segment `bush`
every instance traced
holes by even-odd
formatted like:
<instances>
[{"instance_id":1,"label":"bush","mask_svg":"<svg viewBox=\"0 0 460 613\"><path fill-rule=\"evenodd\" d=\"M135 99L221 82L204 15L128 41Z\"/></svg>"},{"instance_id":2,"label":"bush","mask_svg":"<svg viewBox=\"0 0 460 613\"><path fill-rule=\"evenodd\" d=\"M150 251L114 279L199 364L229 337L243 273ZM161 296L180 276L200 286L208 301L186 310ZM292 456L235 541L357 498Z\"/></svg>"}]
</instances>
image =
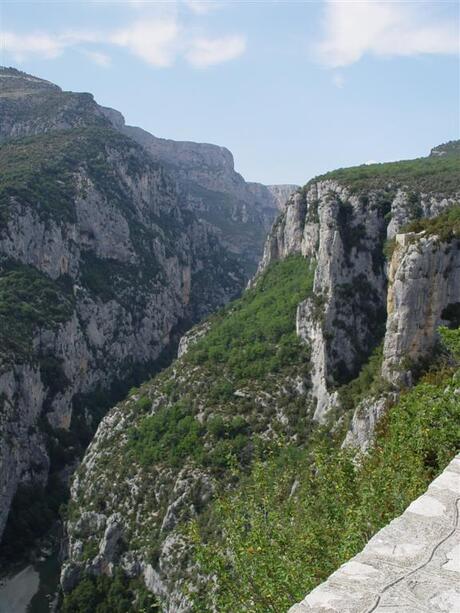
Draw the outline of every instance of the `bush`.
<instances>
[{"instance_id":1,"label":"bush","mask_svg":"<svg viewBox=\"0 0 460 613\"><path fill-rule=\"evenodd\" d=\"M292 256L284 260L273 264L258 281L255 287L245 292L242 298L233 302L219 314L211 318L211 330L190 349L187 358L195 365L206 366L215 374L222 375L223 368L227 367L234 383L252 379L259 379L272 372L276 372L299 360L308 360L308 348L295 336L295 315L298 303L311 293L313 281L313 271L306 259L300 256ZM229 397L233 390L232 384L223 380L215 390L215 399Z\"/></svg>"},{"instance_id":2,"label":"bush","mask_svg":"<svg viewBox=\"0 0 460 613\"><path fill-rule=\"evenodd\" d=\"M153 595L149 593L139 580L129 581L122 572L118 571L113 578L104 575L98 576L87 575L70 594L66 595L64 601L62 609L63 613L132 613L145 611L154 612L159 611Z\"/></svg>"},{"instance_id":3,"label":"bush","mask_svg":"<svg viewBox=\"0 0 460 613\"><path fill-rule=\"evenodd\" d=\"M74 307L74 300L71 285L68 278L64 276L55 281L32 266L22 264L12 261L7 261L0 264L0 352L8 355L11 351L20 356L30 351L33 333L37 327L44 327L53 328L70 318Z\"/></svg>"},{"instance_id":4,"label":"bush","mask_svg":"<svg viewBox=\"0 0 460 613\"><path fill-rule=\"evenodd\" d=\"M147 467L157 463L166 463L177 467L188 457L200 462L203 455L203 445L202 436L205 428L189 413L188 407L178 403L168 408L160 409L157 413L143 418L137 427L130 430L129 435L128 449L140 463Z\"/></svg>"},{"instance_id":5,"label":"bush","mask_svg":"<svg viewBox=\"0 0 460 613\"><path fill-rule=\"evenodd\" d=\"M213 577L194 597L196 611L216 610L220 612L247 611L262 613L284 611L323 581L339 566L358 552L375 532L404 510L410 502L422 493L430 482L446 465L460 447L460 401L455 391L458 384L451 373L435 384L425 379L402 397L381 422L375 445L358 466L350 453L320 435L307 450L287 446L266 461L257 461L249 477L242 477L241 488L219 498L208 516L192 524L191 532L195 545L195 556L203 576Z\"/></svg>"}]
</instances>

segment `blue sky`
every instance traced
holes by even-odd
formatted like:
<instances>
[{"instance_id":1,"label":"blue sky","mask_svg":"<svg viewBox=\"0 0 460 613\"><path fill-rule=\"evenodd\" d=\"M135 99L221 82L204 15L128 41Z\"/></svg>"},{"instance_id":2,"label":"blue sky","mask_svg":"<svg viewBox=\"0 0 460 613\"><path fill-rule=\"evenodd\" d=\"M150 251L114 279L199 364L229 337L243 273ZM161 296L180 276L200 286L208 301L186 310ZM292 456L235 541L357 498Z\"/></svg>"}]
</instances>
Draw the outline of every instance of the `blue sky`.
<instances>
[{"instance_id":1,"label":"blue sky","mask_svg":"<svg viewBox=\"0 0 460 613\"><path fill-rule=\"evenodd\" d=\"M315 174L343 166L424 156L432 146L459 137L459 4L455 2L396 2L373 0L354 2L265 2L180 0L167 2L64 1L32 2L0 0L1 64L14 66L59 84L63 89L92 92L99 103L121 110L129 124L140 126L161 137L208 142L226 146L234 153L236 169L248 180L270 183L304 183Z\"/></svg>"}]
</instances>

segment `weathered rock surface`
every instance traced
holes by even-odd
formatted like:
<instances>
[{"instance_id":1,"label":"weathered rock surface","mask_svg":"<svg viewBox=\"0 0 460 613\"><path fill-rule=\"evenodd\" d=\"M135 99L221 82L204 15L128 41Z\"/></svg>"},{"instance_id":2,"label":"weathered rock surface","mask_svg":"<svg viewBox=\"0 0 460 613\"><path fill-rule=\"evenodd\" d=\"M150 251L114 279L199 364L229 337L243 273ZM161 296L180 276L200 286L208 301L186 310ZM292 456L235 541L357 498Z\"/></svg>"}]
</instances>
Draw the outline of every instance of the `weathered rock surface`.
<instances>
[{"instance_id":1,"label":"weathered rock surface","mask_svg":"<svg viewBox=\"0 0 460 613\"><path fill-rule=\"evenodd\" d=\"M350 447L358 449L362 452L366 452L372 443L374 432L378 422L385 413L387 409L389 402L394 401L396 394L392 394L392 397L369 398L362 401L356 408L353 414L349 429L343 442L342 447Z\"/></svg>"},{"instance_id":2,"label":"weathered rock surface","mask_svg":"<svg viewBox=\"0 0 460 613\"><path fill-rule=\"evenodd\" d=\"M460 240L443 242L439 237L411 234L396 235L396 245L388 270L389 284L387 303L388 317L384 345L384 359L382 369L383 377L396 384L411 384L410 365L415 366L432 353L438 340L437 329L442 324L447 324L449 320L449 310L460 304Z\"/></svg>"},{"instance_id":3,"label":"weathered rock surface","mask_svg":"<svg viewBox=\"0 0 460 613\"><path fill-rule=\"evenodd\" d=\"M72 498L76 517L88 511L108 517L117 512L122 517L129 551L118 550L103 571L110 574L117 565L143 577L149 588L163 600L164 611L188 611L191 605L181 591L183 576L195 577L181 530L184 521L201 513L217 484L200 463L173 468L162 460L147 469L138 462L126 462L130 428L141 419L140 406L147 402L146 414L151 416L165 409L173 412L183 400L189 414L202 425L224 408L224 417L250 415L252 431L266 440L274 440L281 431L290 441L300 441L309 434L312 416L323 422L341 416L339 386L354 379L373 351L383 340L386 328L387 264L383 250L389 231L390 214L395 213L394 231L415 217L436 215L455 200L451 191L416 192L414 185L374 185L373 179L359 188L337 179L325 177L311 182L302 190L292 195L267 240L261 272L274 262L296 254L308 258L315 273L313 297L302 301L297 307L296 334L306 342L308 355L303 362L295 363L288 375L280 369L259 380L251 380L234 387L223 369L221 376L200 366L200 361L191 361L190 348L207 330L207 326L198 326L185 336L181 343L179 360L159 376L144 385L139 396L132 396L112 409L102 422L73 483ZM346 443L367 450L376 424L398 392L390 389L384 397L366 398L355 413ZM80 532L77 519L67 525L69 536L69 558L64 569L63 585L69 572L94 572L96 559L82 550L86 536ZM89 537L89 545L99 551L104 539L105 525ZM445 281L457 273L446 262ZM211 450L216 443L208 431L204 436ZM221 385L224 398L210 394ZM434 268L428 268L432 283L437 283ZM115 477L120 490L112 494L112 481ZM438 303L442 303L450 294L441 292ZM251 287L257 288L258 275ZM427 315L421 310L420 321Z\"/></svg>"},{"instance_id":4,"label":"weathered rock surface","mask_svg":"<svg viewBox=\"0 0 460 613\"><path fill-rule=\"evenodd\" d=\"M241 256L249 275L254 272L262 254L264 241L274 219L278 212L284 205L291 193L298 188L294 185L266 186L259 183L248 183L235 171L233 155L228 149L211 144L176 141L156 137L138 127L125 126L123 117L119 113L114 123L117 128L144 147L154 159L165 165L170 173L176 178L184 198L189 206L200 219L204 219L218 231L220 239L229 251ZM108 117L113 121L112 109L103 109L109 112Z\"/></svg>"},{"instance_id":5,"label":"weathered rock surface","mask_svg":"<svg viewBox=\"0 0 460 613\"><path fill-rule=\"evenodd\" d=\"M383 252L385 240L394 236L402 226L416 217L435 217L458 199L460 193L417 193L411 188L391 182L380 187L371 184L358 189L333 179L323 178L312 181L290 198L284 211L275 223L267 240L258 275L273 261L298 253L316 260L314 296L298 306L297 318L297 334L310 344L312 353L312 393L316 403L315 419L323 421L331 409L339 405L334 388L354 378L371 353L383 338L386 324L387 292L387 271ZM445 282L435 280L443 273L428 268L419 274L426 276L427 289L432 285L440 287L435 307L439 311L428 326L434 329L440 320L440 311L456 299L452 296L459 288L457 273L452 271L454 252L442 259L440 247L438 267L445 267ZM401 321L400 341L402 353L411 342ZM429 351L429 342L420 348L420 354ZM417 287L414 282L411 292L417 293ZM442 289L443 283L452 289ZM420 320L428 314L423 311Z\"/></svg>"},{"instance_id":6,"label":"weathered rock surface","mask_svg":"<svg viewBox=\"0 0 460 613\"><path fill-rule=\"evenodd\" d=\"M339 568L327 581L316 588L301 602L290 609L290 613L370 613L374 611L412 613L456 613L460 608L460 526L459 522L460 504L460 455L458 455L432 483L426 493L413 502L403 514L377 533L369 542L361 553Z\"/></svg>"},{"instance_id":7,"label":"weathered rock surface","mask_svg":"<svg viewBox=\"0 0 460 613\"><path fill-rule=\"evenodd\" d=\"M90 426L102 415L92 416L90 395L151 372L164 350L174 344L184 329L239 293L246 279L240 260L224 246L216 227L196 215L187 203L177 181L138 144L114 129L116 111L109 121L108 112L97 105L91 95L62 92L57 86L11 69L2 69L0 102L3 167L5 171L0 212L0 279L16 279L19 287L10 282L1 286L22 309L25 279L32 279L45 292L37 300L48 300L40 317L25 313L26 329L16 330L17 319L2 320L0 451L0 535L18 484L45 484L50 466L40 419L45 415L51 428L68 429L76 417ZM62 302L62 310L56 320L49 314Z\"/></svg>"},{"instance_id":8,"label":"weathered rock surface","mask_svg":"<svg viewBox=\"0 0 460 613\"><path fill-rule=\"evenodd\" d=\"M188 349L196 343L200 338L206 334L209 329L209 323L205 321L203 324L194 327L184 335L181 338L179 342L178 349L177 357L179 358L187 353Z\"/></svg>"}]
</instances>

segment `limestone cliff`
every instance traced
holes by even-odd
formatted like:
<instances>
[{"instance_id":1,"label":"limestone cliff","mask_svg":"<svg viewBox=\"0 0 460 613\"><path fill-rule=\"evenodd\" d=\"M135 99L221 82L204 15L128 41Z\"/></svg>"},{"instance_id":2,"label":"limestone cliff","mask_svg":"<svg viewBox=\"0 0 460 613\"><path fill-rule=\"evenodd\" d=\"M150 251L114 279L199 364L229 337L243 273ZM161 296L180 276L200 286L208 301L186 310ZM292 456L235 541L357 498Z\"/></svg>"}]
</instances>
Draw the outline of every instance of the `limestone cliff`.
<instances>
[{"instance_id":1,"label":"limestone cliff","mask_svg":"<svg viewBox=\"0 0 460 613\"><path fill-rule=\"evenodd\" d=\"M312 377L312 392L316 402L315 418L322 421L329 410L337 405L338 401L335 389L355 377L373 349L383 338L386 322L387 292L387 269L384 253L385 241L394 237L400 228L414 219L435 217L459 199L460 195L458 184L443 186L441 180L433 180L432 185L419 185L410 173L396 180L391 178L392 164L385 165L388 176L382 173L383 167L365 167L358 180L351 172L337 171L312 181L290 198L283 213L275 223L266 244L259 272L264 270L270 263L294 253L299 253L316 261L316 269L313 296L299 305L297 315L297 329L299 336L311 345L313 370ZM436 266L445 268L447 285L451 288L458 287L458 279L453 269L452 255ZM446 293L456 293L454 289L440 289L438 309L452 299ZM428 276L427 286L433 283L433 275L438 274L434 263L419 274ZM431 159L427 158L419 162L427 167L427 172L433 171ZM432 327L437 323L438 312L433 318ZM396 317L402 317L398 307ZM399 168L393 166L397 177Z\"/></svg>"},{"instance_id":2,"label":"limestone cliff","mask_svg":"<svg viewBox=\"0 0 460 613\"><path fill-rule=\"evenodd\" d=\"M437 235L427 235L423 230L420 234L409 233L396 236L396 245L390 262L388 271L389 283L387 303L388 318L384 343L382 373L384 378L394 383L411 385L411 369L432 354L436 346L438 326L449 324L452 318L457 318L460 305L460 241L456 238L443 240Z\"/></svg>"},{"instance_id":3,"label":"limestone cliff","mask_svg":"<svg viewBox=\"0 0 460 613\"><path fill-rule=\"evenodd\" d=\"M392 245L392 254L388 266L387 319L383 344L382 363L378 373L387 388L384 392L363 400L354 412L344 444L366 450L371 442L376 425L390 404L395 403L400 389L411 385L414 377L439 351L439 326L458 327L460 318L460 248L458 220L458 206L431 220L427 219L414 223L414 231L396 235Z\"/></svg>"},{"instance_id":4,"label":"limestone cliff","mask_svg":"<svg viewBox=\"0 0 460 613\"><path fill-rule=\"evenodd\" d=\"M0 68L0 160L3 168L0 184L0 300L1 335L0 396L2 409L0 419L0 536L17 486L45 486L49 473L58 473L82 451L107 407L127 389L130 381L138 383L155 369L185 329L239 293L261 254L263 241L288 186L282 188L276 198L266 186L246 183L234 169L233 155L224 147L159 139L138 128L127 127L120 112L98 105L91 94L62 91L57 85L11 68ZM53 455L67 457L50 463L51 448L60 450Z\"/></svg>"},{"instance_id":5,"label":"limestone cliff","mask_svg":"<svg viewBox=\"0 0 460 613\"><path fill-rule=\"evenodd\" d=\"M265 239L275 217L297 185L267 186L257 183L247 183L240 174L235 171L233 155L228 149L211 144L175 141L156 137L142 129L125 125L122 116L118 115L115 122L117 128L144 147L154 159L164 164L177 180L185 200L197 216L213 226L226 248L240 257L248 274L252 274L256 268L261 256ZM113 114L110 109L105 109L109 118L113 121Z\"/></svg>"},{"instance_id":6,"label":"limestone cliff","mask_svg":"<svg viewBox=\"0 0 460 613\"><path fill-rule=\"evenodd\" d=\"M198 218L214 228L215 233L225 248L237 256L245 271L246 276L252 275L258 264L263 248L264 241L277 212L297 186L285 185L267 187L258 183L247 183L240 174L235 171L232 153L224 147L210 144L180 141L159 138L140 128L126 125L123 115L118 111L98 105L91 94L62 91L59 87L49 82L13 69L2 68L0 72L1 85L0 102L0 142L13 138L18 138L58 130L89 126L112 127L141 145L149 154L153 160L161 164L176 183L183 205L191 209Z\"/></svg>"},{"instance_id":7,"label":"limestone cliff","mask_svg":"<svg viewBox=\"0 0 460 613\"><path fill-rule=\"evenodd\" d=\"M165 611L189 611L191 604L183 585L200 583L184 529L189 517L208 520L207 509L214 494L233 485L231 465L249 469L256 449L271 449L282 442L307 447L316 422L328 423L332 432L345 428L351 407L345 407L344 390L359 379L359 374L388 332L394 314L387 319L387 300L393 300L393 277L400 279L397 326L401 359L414 344L401 300L421 304L414 320L414 333L421 325L430 339L419 343L417 357L431 351L438 324L452 320L459 284L455 224L460 182L457 164L443 156L418 161L338 171L314 180L292 196L270 232L259 272L242 298L183 337L179 358L169 369L142 386L111 411L103 421L73 483L68 530L68 559L63 568L62 583L67 592L87 573L112 575L118 567L131 576L141 577L150 590L158 596ZM352 421L352 442L366 449L376 424L399 392L393 385L373 399L368 388ZM416 223L414 233L419 239L407 263L421 253L406 284L400 266L407 256L399 251L399 234L390 267L398 271L388 277L390 238L410 222ZM414 301L416 281L421 278L432 296L431 306ZM119 527L117 545L107 550L105 534L114 521ZM111 493L114 474L121 491Z\"/></svg>"}]
</instances>

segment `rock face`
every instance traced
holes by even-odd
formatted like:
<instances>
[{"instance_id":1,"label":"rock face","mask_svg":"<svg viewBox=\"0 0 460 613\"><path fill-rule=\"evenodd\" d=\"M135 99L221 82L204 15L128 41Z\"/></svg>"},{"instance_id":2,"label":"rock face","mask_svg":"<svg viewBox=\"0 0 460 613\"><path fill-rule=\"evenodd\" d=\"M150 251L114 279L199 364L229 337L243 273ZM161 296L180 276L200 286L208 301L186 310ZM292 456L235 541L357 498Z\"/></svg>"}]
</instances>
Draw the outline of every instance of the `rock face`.
<instances>
[{"instance_id":1,"label":"rock face","mask_svg":"<svg viewBox=\"0 0 460 613\"><path fill-rule=\"evenodd\" d=\"M443 241L437 236L410 233L396 236L396 245L388 270L389 284L387 306L388 317L384 345L384 357L382 373L386 379L396 384L411 384L410 366L416 366L418 362L431 354L435 347L438 327L449 323L451 313L460 306L460 240Z\"/></svg>"},{"instance_id":2,"label":"rock face","mask_svg":"<svg viewBox=\"0 0 460 613\"><path fill-rule=\"evenodd\" d=\"M376 424L385 411L388 405L396 400L399 388L412 385L413 373L431 359L437 348L439 341L438 329L440 325L457 327L459 322L460 302L460 240L455 236L443 239L436 235L423 231L396 235L393 253L388 266L387 320L383 346L383 357L380 375L393 389L379 397L366 399L355 410L344 444L365 451L371 442Z\"/></svg>"},{"instance_id":3,"label":"rock face","mask_svg":"<svg viewBox=\"0 0 460 613\"><path fill-rule=\"evenodd\" d=\"M385 241L393 236L405 224L415 218L434 217L458 200L458 190L452 194L435 191L423 193L415 191L415 185L397 186L393 181L379 185L369 181L358 188L349 181L337 181L331 172L331 179L327 176L311 182L299 193L293 194L287 204L285 210L275 223L266 244L259 274L272 262L297 252L316 261L314 296L299 305L297 315L297 333L311 346L313 371L312 376L312 391L316 404L315 418L320 421L324 420L328 411L337 406L338 400L334 388L354 378L374 347L382 340L385 331L387 300L387 271L383 252ZM427 275L427 289L433 284L432 292L439 292L431 324L433 331L439 323L441 311L448 303L457 301L454 295L458 292L457 253L454 247L449 257L442 257L443 248L439 247L438 263L426 264L420 276ZM401 341L401 356L411 341L406 333L399 332L407 340ZM401 318L400 301L393 316ZM420 354L429 349L428 341L420 350ZM415 294L419 291L415 282L411 291ZM437 280L444 270L444 282ZM424 312L420 314L421 321L428 314ZM388 344L387 353L393 351Z\"/></svg>"},{"instance_id":4,"label":"rock face","mask_svg":"<svg viewBox=\"0 0 460 613\"><path fill-rule=\"evenodd\" d=\"M108 575L117 567L142 577L148 588L161 598L164 611L190 611L190 604L182 589L185 577L194 577L183 528L184 522L201 514L218 486L225 487L225 458L238 440L238 457L249 463L253 441L278 441L279 436L299 445L308 440L313 420L326 423L340 417L343 386L355 380L361 368L389 333L392 311L387 324L387 302L396 290L400 300L411 300L418 277L427 276L424 287L431 288L431 308L420 304L415 320L431 336L429 342L417 341L419 354L431 350L437 323L450 320L444 310L455 312L455 287L458 291L457 247L430 232L420 235L424 246L406 288L394 290L393 275L388 280L388 261L384 251L386 241L410 221L436 218L459 198L460 178L448 181L450 170L439 181L433 173L428 182L420 184L421 171L435 163L438 173L451 167L442 157L410 163L393 166L340 171L314 180L291 196L269 235L259 271L245 297L184 336L178 361L110 411L100 425L72 485L72 520L68 522L69 556L63 569L62 582L66 588L77 574L95 572L99 559L93 551L101 551L108 519L115 514L122 517L124 544L103 562ZM375 425L399 391L393 387L383 396L363 400L355 413L347 443L367 449ZM161 448L162 439L153 426L146 433L154 432L144 459L132 451L146 424L161 423L161 431L167 431L168 418L174 419L174 434L187 430L188 451L171 463L167 456L177 439L168 435L168 446ZM271 321L275 312L265 305L280 302L279 295L292 294L299 288L288 319L293 325L275 348L266 343L280 323ZM232 316L243 314L242 321L262 319L264 329L250 329L241 342ZM273 370L265 373L256 359L238 379L239 368L248 355L273 360ZM396 330L401 337L394 347L415 347L409 327L398 323ZM391 264L403 284L402 267L406 256L398 252L400 237ZM103 515L100 527L89 530L79 523L90 512L94 526ZM155 462L147 456L156 445L162 450ZM226 362L227 352L236 345L239 350ZM282 284L275 295L269 294L277 283ZM399 317L404 317L404 307L398 302ZM251 299L255 299L256 311L250 309ZM239 433L232 439L233 423ZM301 281L309 277L308 289ZM113 479L120 485L114 493ZM193 439L193 432L200 432L199 439Z\"/></svg>"},{"instance_id":5,"label":"rock face","mask_svg":"<svg viewBox=\"0 0 460 613\"><path fill-rule=\"evenodd\" d=\"M403 514L377 533L360 553L333 573L326 582L318 586L302 602L290 608L289 613L356 613L376 611L405 611L413 613L422 613L428 609L434 613L456 612L460 604L459 526L460 454L447 467L441 475L434 480L426 492L409 506Z\"/></svg>"},{"instance_id":6,"label":"rock face","mask_svg":"<svg viewBox=\"0 0 460 613\"><path fill-rule=\"evenodd\" d=\"M183 330L238 294L247 279L249 259L252 266L261 248L263 229L269 226L278 206L268 191L268 202L257 199L239 174L234 172L231 152L220 147L162 140L126 125L118 112L98 106L91 95L65 92L53 84L13 69L0 69L0 154L3 174L0 189L0 294L1 310L0 403L0 536L4 527L11 501L19 484L46 484L49 472L63 467L50 466L48 446L59 442L55 434L61 430L84 431L83 440L74 441L74 447L87 445L89 435L102 415L104 406L94 400L95 394L112 389L115 399L131 379L137 382L152 371L169 347L173 348ZM232 233L237 233L252 225L246 237L252 253L236 247L231 234L225 237L218 223L212 221L225 197L231 205L224 213L233 219ZM212 192L214 199L196 195L195 187ZM258 232L259 247L252 230Z\"/></svg>"},{"instance_id":7,"label":"rock face","mask_svg":"<svg viewBox=\"0 0 460 613\"><path fill-rule=\"evenodd\" d=\"M176 141L158 138L139 128L125 125L123 117L118 115L115 122L117 128L144 147L154 159L165 165L169 171L177 180L184 198L189 206L197 216L213 226L227 249L239 256L248 274L252 274L258 265L266 236L275 217L293 191L297 189L296 185L266 186L259 183L247 183L240 174L235 171L233 156L228 149L210 144ZM107 116L114 122L113 115L110 111Z\"/></svg>"}]
</instances>

